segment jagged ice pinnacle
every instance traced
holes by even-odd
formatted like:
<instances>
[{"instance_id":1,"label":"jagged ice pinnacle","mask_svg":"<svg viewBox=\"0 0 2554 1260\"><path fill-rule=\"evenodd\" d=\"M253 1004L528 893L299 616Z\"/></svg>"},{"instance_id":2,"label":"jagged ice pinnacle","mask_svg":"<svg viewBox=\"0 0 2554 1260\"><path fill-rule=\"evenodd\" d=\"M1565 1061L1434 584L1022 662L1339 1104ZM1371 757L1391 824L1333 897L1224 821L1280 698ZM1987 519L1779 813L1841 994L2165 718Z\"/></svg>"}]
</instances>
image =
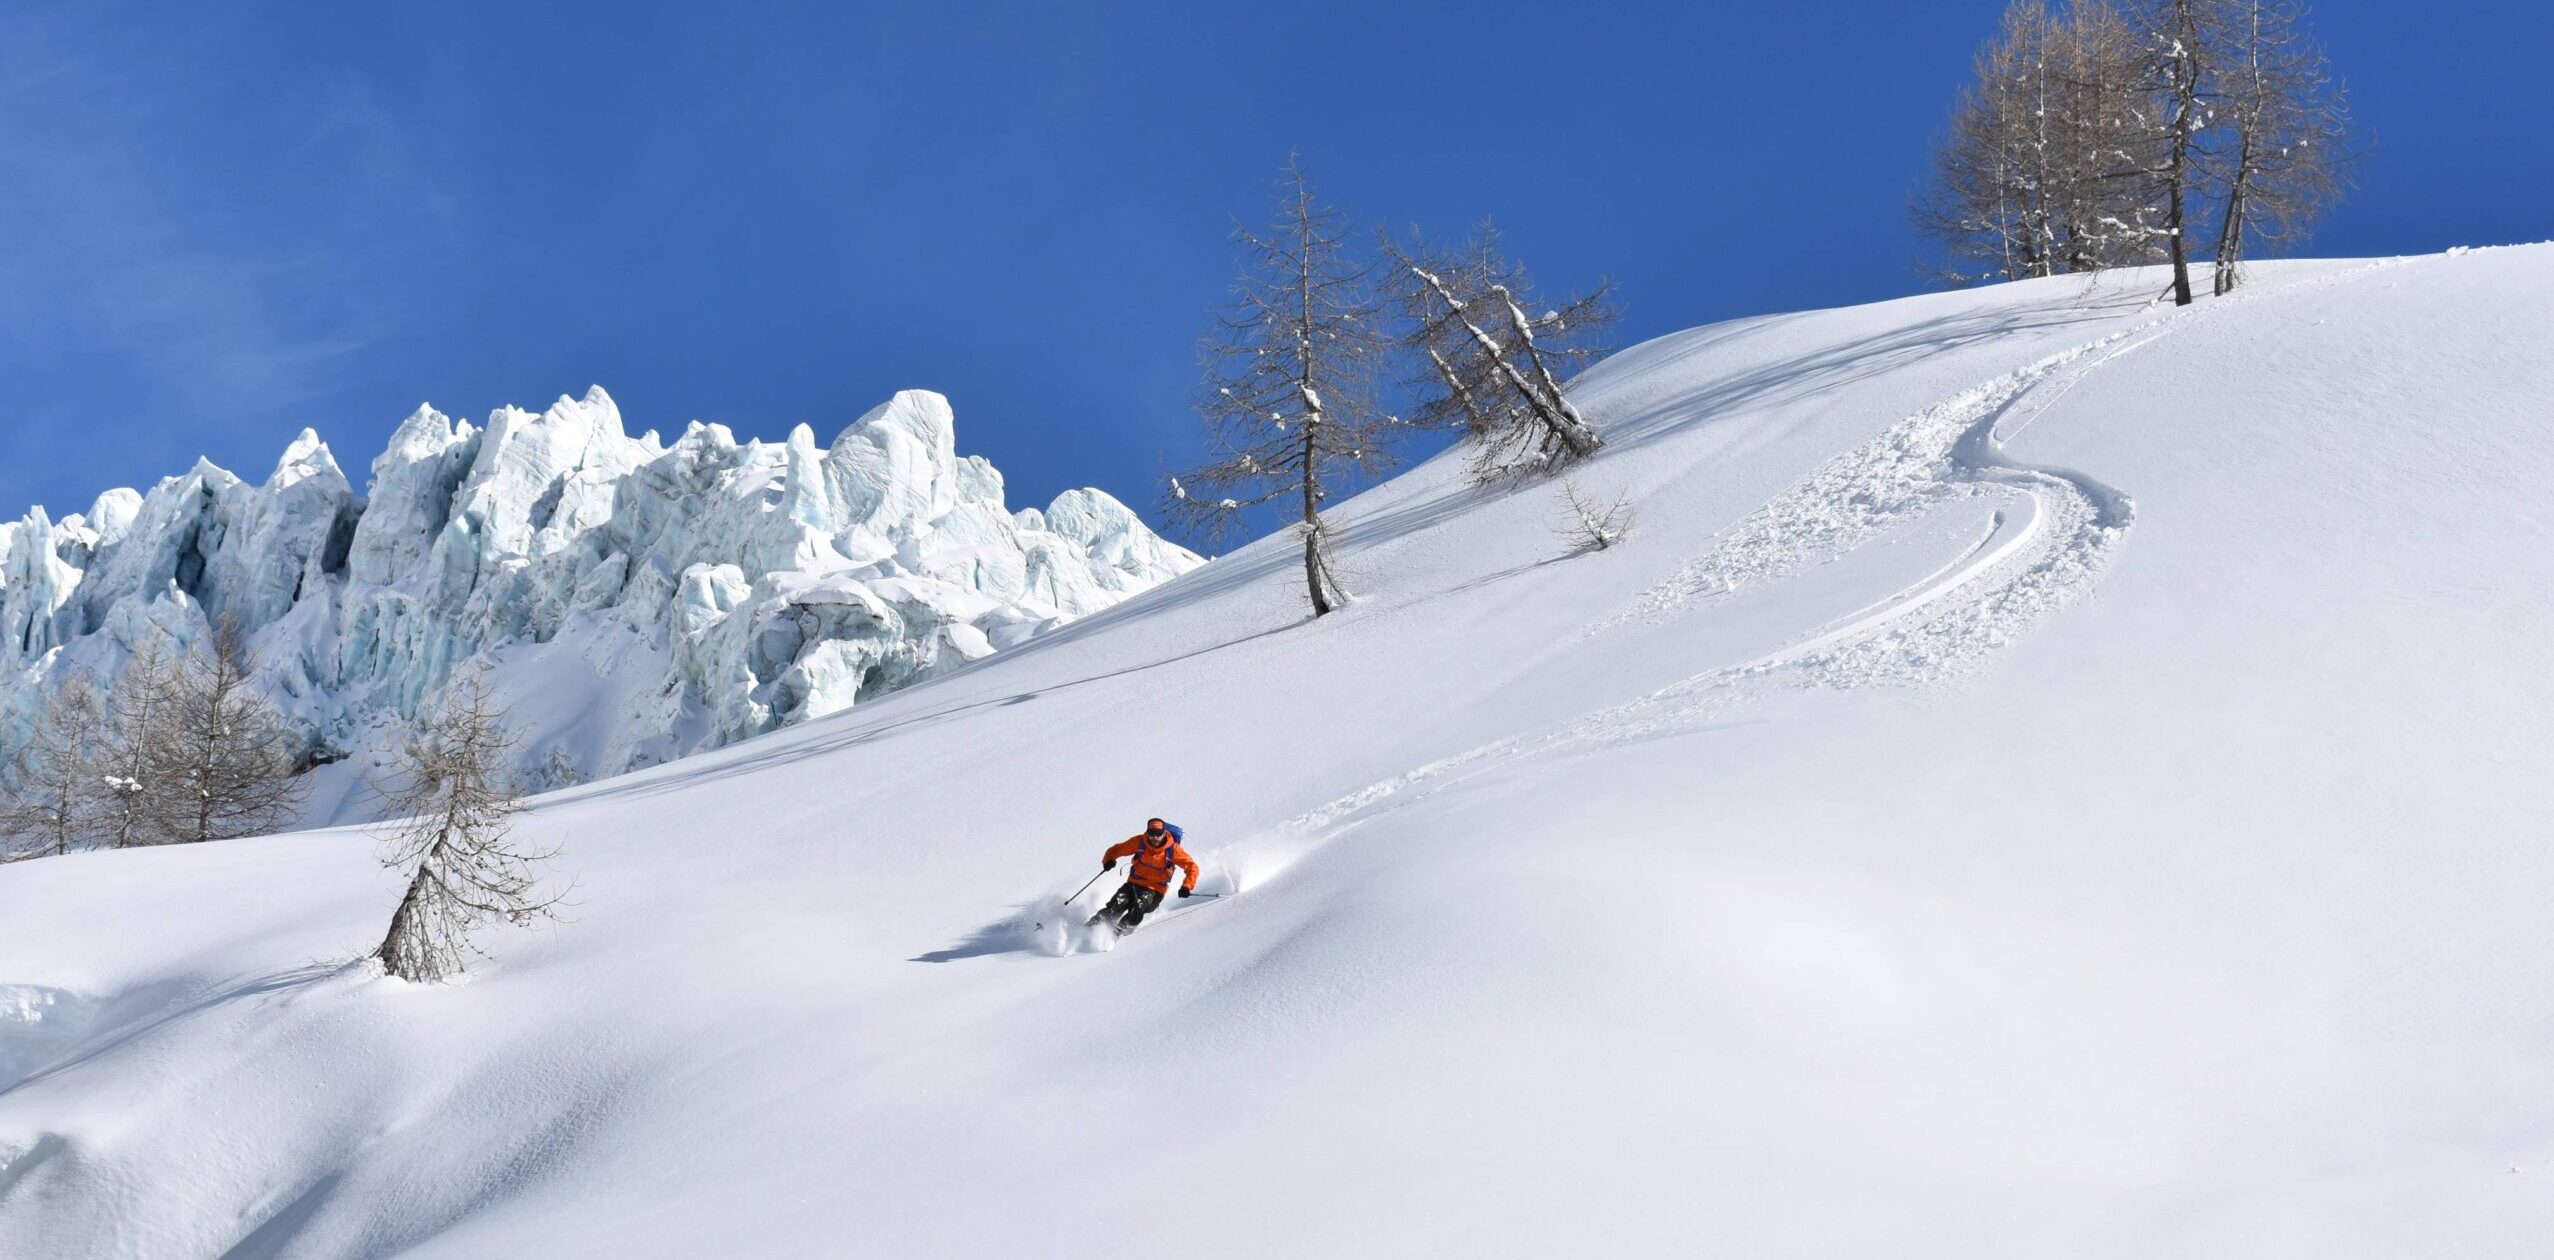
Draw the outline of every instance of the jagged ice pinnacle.
<instances>
[{"instance_id":1,"label":"jagged ice pinnacle","mask_svg":"<svg viewBox=\"0 0 2554 1260\"><path fill-rule=\"evenodd\" d=\"M982 458L957 456L949 401L932 391L901 391L820 448L804 424L780 443L738 442L723 425L692 423L675 442L625 435L615 402L599 386L538 413L502 407L479 429L421 405L373 462L370 495L360 498L318 435L304 430L261 486L204 462L148 491L111 490L86 512L54 521L40 508L0 528L0 740L22 728L56 677L78 668L110 682L133 650L155 632L186 640L226 616L252 631L260 681L290 717L315 762L357 756L394 716L409 714L460 663L486 661L517 710L525 765L551 778L614 774L837 711L1016 643L1196 567L1199 557L1154 535L1123 503L1095 489L1066 491L1045 509L1006 510L1000 473Z\"/></svg>"}]
</instances>

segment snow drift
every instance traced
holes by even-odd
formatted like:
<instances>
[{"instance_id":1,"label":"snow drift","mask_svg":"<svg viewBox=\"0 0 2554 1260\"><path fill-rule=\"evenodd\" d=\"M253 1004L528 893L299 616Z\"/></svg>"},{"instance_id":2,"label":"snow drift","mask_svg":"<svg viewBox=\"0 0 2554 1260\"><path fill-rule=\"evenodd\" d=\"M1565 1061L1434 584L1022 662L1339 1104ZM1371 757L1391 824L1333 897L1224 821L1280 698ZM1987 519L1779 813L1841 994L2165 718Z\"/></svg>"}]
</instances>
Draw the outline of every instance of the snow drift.
<instances>
[{"instance_id":1,"label":"snow drift","mask_svg":"<svg viewBox=\"0 0 2554 1260\"><path fill-rule=\"evenodd\" d=\"M460 661L491 660L525 730L525 767L554 780L614 774L826 714L984 656L1194 567L1197 557L1158 538L1126 507L1098 490L1067 491L1044 510L1007 511L1000 474L980 457L958 457L948 400L923 390L898 393L820 449L802 424L782 444L738 443L724 426L693 424L675 442L626 437L615 403L599 387L538 414L502 407L479 429L422 406L397 429L360 498L316 434L304 430L261 486L204 463L144 494L112 490L88 512L52 522L41 509L0 529L0 713L23 723L52 679L78 668L109 679L145 634L187 637L226 616L254 633L264 687L281 702L318 761L361 752L381 718L408 714Z\"/></svg>"},{"instance_id":2,"label":"snow drift","mask_svg":"<svg viewBox=\"0 0 2554 1260\"><path fill-rule=\"evenodd\" d=\"M2233 298L2159 308L2154 274L2031 283L1709 326L1623 352L1574 387L1609 443L1581 479L1640 505L1630 539L1584 555L1559 543L1549 488L1479 491L1441 458L1341 507L1352 608L1308 624L1285 539L1254 546L960 672L733 746L544 798L524 826L567 849L574 921L506 938L467 984L412 989L357 966L399 891L354 830L19 863L0 880L0 1254L59 1256L1349 1255L2532 1256L2554 1227L2554 885L2548 623L2554 616L2554 246L2398 260L2270 265ZM1239 896L1096 953L1056 955L1016 925L1089 877L1097 853L1153 813L1172 817Z\"/></svg>"}]
</instances>

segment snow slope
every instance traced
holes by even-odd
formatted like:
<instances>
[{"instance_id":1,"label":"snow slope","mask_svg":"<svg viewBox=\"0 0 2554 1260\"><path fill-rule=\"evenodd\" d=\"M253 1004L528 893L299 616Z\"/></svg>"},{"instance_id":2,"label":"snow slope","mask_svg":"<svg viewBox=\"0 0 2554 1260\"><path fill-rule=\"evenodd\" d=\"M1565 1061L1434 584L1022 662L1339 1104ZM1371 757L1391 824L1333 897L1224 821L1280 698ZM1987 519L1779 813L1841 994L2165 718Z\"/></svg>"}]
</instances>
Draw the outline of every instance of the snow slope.
<instances>
[{"instance_id":1,"label":"snow slope","mask_svg":"<svg viewBox=\"0 0 2554 1260\"><path fill-rule=\"evenodd\" d=\"M1000 473L981 457L958 457L950 403L931 391L901 391L820 448L804 424L775 446L695 422L673 443L627 436L616 403L598 386L539 413L500 407L480 429L422 406L397 429L360 498L316 433L302 431L264 484L252 485L206 461L142 494L118 489L57 524L40 509L0 528L0 736L30 724L45 692L74 669L112 683L134 651L156 634L184 642L226 617L251 632L261 683L322 769L314 817L367 817L356 771L380 734L466 661L488 665L522 732L521 761L539 780L570 782L618 773L829 713L979 658L1197 566L1199 558L1156 537L1129 509L1099 490L1069 490L1045 509L1007 510Z\"/></svg>"},{"instance_id":2,"label":"snow slope","mask_svg":"<svg viewBox=\"0 0 2554 1260\"><path fill-rule=\"evenodd\" d=\"M21 862L0 875L0 1255L149 1257L1300 1255L2525 1256L2554 1236L2554 951L2549 617L2554 617L2554 246L2398 260L2271 265L2240 295L2180 312L2148 304L2155 276L2033 283L1705 327L1632 349L1593 371L1577 395L1611 440L1583 480L1636 494L1639 530L1610 552L1566 554L1548 490L1476 491L1442 458L1345 505L1353 608L1307 624L1283 541L1259 544L1013 650L835 716L543 800L525 827L566 845L573 921L489 940L496 956L459 987L412 989L350 964L380 932L397 889L354 831ZM1104 954L1039 923L1148 812L1182 821L1228 901L1146 929Z\"/></svg>"}]
</instances>

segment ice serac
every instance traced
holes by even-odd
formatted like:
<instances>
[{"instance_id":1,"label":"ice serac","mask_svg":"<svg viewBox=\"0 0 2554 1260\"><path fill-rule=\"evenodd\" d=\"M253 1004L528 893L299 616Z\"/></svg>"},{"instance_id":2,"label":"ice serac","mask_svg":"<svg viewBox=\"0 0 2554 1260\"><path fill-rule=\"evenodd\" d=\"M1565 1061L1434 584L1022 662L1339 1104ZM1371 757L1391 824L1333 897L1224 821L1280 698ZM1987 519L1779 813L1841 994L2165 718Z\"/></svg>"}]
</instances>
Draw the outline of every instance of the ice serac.
<instances>
[{"instance_id":1,"label":"ice serac","mask_svg":"<svg viewBox=\"0 0 2554 1260\"><path fill-rule=\"evenodd\" d=\"M372 462L369 496L360 498L317 433L304 430L258 486L205 462L142 493L111 491L85 514L54 522L40 509L0 529L0 726L24 721L51 679L74 669L112 680L136 645L154 632L186 637L229 617L253 634L263 683L282 702L314 756L359 756L465 661L492 667L524 730L524 763L554 777L614 774L836 711L965 663L1162 582L1201 563L1100 490L1070 490L1045 509L1008 510L1001 474L983 459L959 455L950 403L932 391L904 391L854 421L825 448L803 424L777 444L739 440L723 425L692 423L671 443L627 434L617 403L599 387L536 412L504 406L478 428L420 405Z\"/></svg>"}]
</instances>

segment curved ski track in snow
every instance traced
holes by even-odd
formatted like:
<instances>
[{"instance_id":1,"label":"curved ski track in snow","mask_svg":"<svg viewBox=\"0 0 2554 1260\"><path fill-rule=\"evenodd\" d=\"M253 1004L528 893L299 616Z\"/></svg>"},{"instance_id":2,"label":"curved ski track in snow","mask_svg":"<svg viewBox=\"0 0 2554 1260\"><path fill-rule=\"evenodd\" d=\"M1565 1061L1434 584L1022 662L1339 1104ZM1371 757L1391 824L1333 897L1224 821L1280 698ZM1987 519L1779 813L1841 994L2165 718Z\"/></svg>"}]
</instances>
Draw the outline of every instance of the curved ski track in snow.
<instances>
[{"instance_id":1,"label":"curved ski track in snow","mask_svg":"<svg viewBox=\"0 0 2554 1260\"><path fill-rule=\"evenodd\" d=\"M2134 513L2125 495L2079 472L2019 464L2003 454L1998 425L2041 386L2056 380L2049 402L2094 368L2159 337L2160 319L2064 350L1982 383L1905 419L1857 449L1830 462L1734 527L1713 551L1647 592L1632 608L1591 628L1593 636L1635 621L1653 621L1843 556L1892 526L1960 500L1995 495L2023 522L2025 536L2011 542L2041 557L2070 552L2089 563L2114 544ZM1918 584L1938 594L1974 580L2014 559L2014 544L1974 550L1959 570ZM1885 602L1903 615L1934 601L1909 590ZM1797 657L1798 646L1776 656ZM1894 615L1869 625L1876 631Z\"/></svg>"},{"instance_id":2,"label":"curved ski track in snow","mask_svg":"<svg viewBox=\"0 0 2554 1260\"><path fill-rule=\"evenodd\" d=\"M2095 586L2135 520L2133 499L2087 473L2012 459L2003 446L2097 368L2221 311L2287 291L2243 291L2191 311L2169 312L2023 365L1928 407L1812 473L1734 527L1711 552L1645 593L1630 609L1590 626L1590 638L1634 622L1653 622L1836 559L1919 516L1982 497L1999 501L1978 540L1954 560L1910 585L1760 657L1719 667L1543 731L1482 745L1367 786L1225 851L1244 888L1360 825L1358 815L1416 785L1467 778L1489 763L1680 734L1726 720L1769 691L1924 685L1955 679ZM2408 260L2389 257L2296 287L2326 288Z\"/></svg>"},{"instance_id":3,"label":"curved ski track in snow","mask_svg":"<svg viewBox=\"0 0 2554 1260\"><path fill-rule=\"evenodd\" d=\"M2060 378L2053 400L2084 373L2151 340L2159 319L2053 354L1927 408L1817 471L1740 522L1713 551L1645 594L1633 608L1590 627L1591 637L1634 621L1653 621L1836 558L1910 518L1966 499L1993 496L2003 500L1981 537L1960 556L1912 585L1757 659L1711 669L1634 700L1594 711L1550 730L1482 745L1350 793L1224 851L1244 888L1356 827L1358 814L1421 783L1466 777L1486 763L1677 733L1725 716L1767 684L1831 688L1937 680L1978 659L2091 584L2127 529L2134 510L2127 496L2080 473L2021 465L2003 454L1998 426L2035 387ZM1980 586L1965 603L1952 597Z\"/></svg>"}]
</instances>

